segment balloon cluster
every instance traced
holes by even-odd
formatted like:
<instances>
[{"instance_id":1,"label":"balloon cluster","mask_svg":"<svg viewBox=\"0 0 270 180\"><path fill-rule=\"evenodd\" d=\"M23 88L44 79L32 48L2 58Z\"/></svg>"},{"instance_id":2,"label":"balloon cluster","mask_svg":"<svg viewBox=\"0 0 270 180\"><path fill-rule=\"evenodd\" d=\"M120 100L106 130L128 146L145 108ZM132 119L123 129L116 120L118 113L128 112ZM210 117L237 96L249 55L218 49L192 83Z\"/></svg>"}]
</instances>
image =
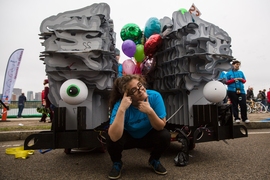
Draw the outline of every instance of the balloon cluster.
<instances>
[{"instance_id":1,"label":"balloon cluster","mask_svg":"<svg viewBox=\"0 0 270 180\"><path fill-rule=\"evenodd\" d=\"M144 31L141 30L138 25L133 23L129 23L123 26L121 30L120 36L123 41L122 46L122 50L125 55L130 58L124 61L122 65L124 75L125 74L141 74L145 75L155 68L155 62L154 55L158 50L162 43L162 38L160 34L161 32L161 25L159 20L154 17L150 17L146 23Z\"/></svg>"}]
</instances>

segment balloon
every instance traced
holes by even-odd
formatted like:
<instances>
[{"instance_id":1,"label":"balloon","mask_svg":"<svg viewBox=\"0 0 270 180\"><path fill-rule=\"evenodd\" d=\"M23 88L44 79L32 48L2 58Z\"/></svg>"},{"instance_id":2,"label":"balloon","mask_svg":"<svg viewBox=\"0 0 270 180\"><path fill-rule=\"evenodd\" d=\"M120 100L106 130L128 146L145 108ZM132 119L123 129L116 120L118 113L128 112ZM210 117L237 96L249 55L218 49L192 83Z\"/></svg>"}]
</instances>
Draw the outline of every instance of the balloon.
<instances>
[{"instance_id":1,"label":"balloon","mask_svg":"<svg viewBox=\"0 0 270 180\"><path fill-rule=\"evenodd\" d=\"M133 40L136 44L140 43L142 36L142 32L138 25L131 23L127 24L121 29L120 35L122 40L124 41L128 39Z\"/></svg>"},{"instance_id":2,"label":"balloon","mask_svg":"<svg viewBox=\"0 0 270 180\"><path fill-rule=\"evenodd\" d=\"M144 45L140 44L137 44L136 47L136 51L134 55L134 59L135 58L137 62L142 62L143 61L145 57L144 50Z\"/></svg>"},{"instance_id":3,"label":"balloon","mask_svg":"<svg viewBox=\"0 0 270 180\"><path fill-rule=\"evenodd\" d=\"M135 69L134 74L141 74L141 67L140 69L141 64L142 63L138 62L137 61Z\"/></svg>"},{"instance_id":4,"label":"balloon","mask_svg":"<svg viewBox=\"0 0 270 180\"><path fill-rule=\"evenodd\" d=\"M122 44L122 50L126 56L131 57L133 57L136 51L136 45L133 41L128 39L129 40L125 40Z\"/></svg>"},{"instance_id":5,"label":"balloon","mask_svg":"<svg viewBox=\"0 0 270 180\"><path fill-rule=\"evenodd\" d=\"M144 60L141 64L141 72L144 76L145 75L149 73L154 70L156 63L155 59L152 57L153 58L148 58Z\"/></svg>"},{"instance_id":6,"label":"balloon","mask_svg":"<svg viewBox=\"0 0 270 180\"><path fill-rule=\"evenodd\" d=\"M180 8L179 10L182 14L186 14L184 13L189 12L184 8Z\"/></svg>"},{"instance_id":7,"label":"balloon","mask_svg":"<svg viewBox=\"0 0 270 180\"><path fill-rule=\"evenodd\" d=\"M144 54L147 56L152 57L158 49L162 43L162 39L160 35L159 34L155 34L151 36L150 37L146 42L144 45Z\"/></svg>"},{"instance_id":8,"label":"balloon","mask_svg":"<svg viewBox=\"0 0 270 180\"><path fill-rule=\"evenodd\" d=\"M134 62L130 59L125 60L122 64L122 66L124 74L133 74L135 70L136 66Z\"/></svg>"},{"instance_id":9,"label":"balloon","mask_svg":"<svg viewBox=\"0 0 270 180\"><path fill-rule=\"evenodd\" d=\"M223 101L223 100L226 96L227 91L225 85L222 83L218 81L210 81L204 86L203 90L203 94L206 99L211 102L216 103Z\"/></svg>"},{"instance_id":10,"label":"balloon","mask_svg":"<svg viewBox=\"0 0 270 180\"><path fill-rule=\"evenodd\" d=\"M151 17L151 19L150 17L146 23L144 31L144 35L147 39L148 38L152 35L155 34L159 34L161 31L161 25L158 19L154 17Z\"/></svg>"}]
</instances>

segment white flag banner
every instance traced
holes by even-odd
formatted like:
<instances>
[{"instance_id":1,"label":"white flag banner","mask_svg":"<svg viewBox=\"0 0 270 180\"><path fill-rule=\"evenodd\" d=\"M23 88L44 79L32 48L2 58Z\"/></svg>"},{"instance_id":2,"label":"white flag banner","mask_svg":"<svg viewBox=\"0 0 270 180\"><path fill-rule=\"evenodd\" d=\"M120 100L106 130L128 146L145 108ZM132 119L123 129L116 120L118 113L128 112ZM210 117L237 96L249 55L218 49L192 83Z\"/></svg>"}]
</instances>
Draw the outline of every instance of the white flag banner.
<instances>
[{"instance_id":1,"label":"white flag banner","mask_svg":"<svg viewBox=\"0 0 270 180\"><path fill-rule=\"evenodd\" d=\"M7 98L9 103L10 103L14 86L17 76L21 60L24 49L18 49L12 53L8 61L6 69L5 77L3 85L2 98L3 103L6 99Z\"/></svg>"},{"instance_id":2,"label":"white flag banner","mask_svg":"<svg viewBox=\"0 0 270 180\"><path fill-rule=\"evenodd\" d=\"M195 3L193 3L189 10L190 14L193 14L199 17L200 17L201 13L198 8L193 4Z\"/></svg>"}]
</instances>

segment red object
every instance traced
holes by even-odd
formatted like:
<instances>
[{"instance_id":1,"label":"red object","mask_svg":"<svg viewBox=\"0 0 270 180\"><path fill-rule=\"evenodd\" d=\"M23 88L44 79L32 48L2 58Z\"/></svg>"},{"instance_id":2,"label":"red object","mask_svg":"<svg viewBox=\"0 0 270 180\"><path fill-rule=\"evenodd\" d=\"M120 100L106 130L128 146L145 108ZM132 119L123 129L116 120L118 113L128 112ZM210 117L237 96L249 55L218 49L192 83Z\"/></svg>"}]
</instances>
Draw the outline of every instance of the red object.
<instances>
[{"instance_id":1,"label":"red object","mask_svg":"<svg viewBox=\"0 0 270 180\"><path fill-rule=\"evenodd\" d=\"M6 121L7 119L7 113L8 109L4 107L3 109L2 116L2 121ZM8 105L8 97L7 96L4 103L7 107Z\"/></svg>"},{"instance_id":2,"label":"red object","mask_svg":"<svg viewBox=\"0 0 270 180\"><path fill-rule=\"evenodd\" d=\"M135 69L134 74L141 74L141 70L140 65L142 63L138 62L137 61Z\"/></svg>"},{"instance_id":3,"label":"red object","mask_svg":"<svg viewBox=\"0 0 270 180\"><path fill-rule=\"evenodd\" d=\"M42 89L41 97L42 101L44 99L45 95L44 89L43 91Z\"/></svg>"},{"instance_id":4,"label":"red object","mask_svg":"<svg viewBox=\"0 0 270 180\"><path fill-rule=\"evenodd\" d=\"M152 35L151 35L144 45L144 50L145 56L152 57L156 52L158 50L162 43L162 37L158 34L154 34Z\"/></svg>"}]
</instances>

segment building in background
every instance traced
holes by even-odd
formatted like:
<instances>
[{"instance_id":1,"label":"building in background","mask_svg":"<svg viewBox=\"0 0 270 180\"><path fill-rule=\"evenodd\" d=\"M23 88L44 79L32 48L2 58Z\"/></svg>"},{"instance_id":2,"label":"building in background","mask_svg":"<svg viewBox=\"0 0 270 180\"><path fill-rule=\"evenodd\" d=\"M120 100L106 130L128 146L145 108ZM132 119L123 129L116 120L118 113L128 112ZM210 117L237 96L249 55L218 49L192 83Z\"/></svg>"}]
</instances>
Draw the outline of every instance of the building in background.
<instances>
[{"instance_id":1,"label":"building in background","mask_svg":"<svg viewBox=\"0 0 270 180\"><path fill-rule=\"evenodd\" d=\"M35 97L34 100L37 101L41 101L41 92L37 92L39 93L35 93Z\"/></svg>"},{"instance_id":2,"label":"building in background","mask_svg":"<svg viewBox=\"0 0 270 180\"><path fill-rule=\"evenodd\" d=\"M33 95L33 91L27 91L27 101L33 101L34 99Z\"/></svg>"},{"instance_id":3,"label":"building in background","mask_svg":"<svg viewBox=\"0 0 270 180\"><path fill-rule=\"evenodd\" d=\"M35 93L35 97L34 94L34 92L32 91L27 91L27 96L26 94L27 101L41 101L41 92L39 92ZM12 97L11 96L11 101L18 101L19 96L22 94L22 89L18 88L13 88ZM2 96L2 92L0 95L0 99Z\"/></svg>"},{"instance_id":4,"label":"building in background","mask_svg":"<svg viewBox=\"0 0 270 180\"><path fill-rule=\"evenodd\" d=\"M11 99L11 101L18 101L18 98L16 98L20 96L17 96L17 95L13 93Z\"/></svg>"},{"instance_id":5,"label":"building in background","mask_svg":"<svg viewBox=\"0 0 270 180\"><path fill-rule=\"evenodd\" d=\"M12 91L13 95L12 93L12 99L10 100L14 101L18 101L19 96L22 94L22 89L18 88L13 88L13 93Z\"/></svg>"}]
</instances>

